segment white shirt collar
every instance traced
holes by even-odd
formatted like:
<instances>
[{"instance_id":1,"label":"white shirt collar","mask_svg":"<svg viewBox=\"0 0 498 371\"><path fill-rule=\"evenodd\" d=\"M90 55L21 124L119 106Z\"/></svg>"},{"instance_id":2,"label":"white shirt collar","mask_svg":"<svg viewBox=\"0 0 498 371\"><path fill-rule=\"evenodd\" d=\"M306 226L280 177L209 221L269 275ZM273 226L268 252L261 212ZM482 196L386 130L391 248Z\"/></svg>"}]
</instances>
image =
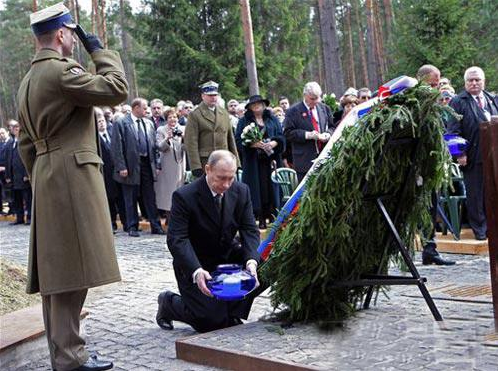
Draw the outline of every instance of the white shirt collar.
<instances>
[{"instance_id":1,"label":"white shirt collar","mask_svg":"<svg viewBox=\"0 0 498 371\"><path fill-rule=\"evenodd\" d=\"M130 114L131 118L134 123L137 124L137 120L140 118L135 117L131 112Z\"/></svg>"},{"instance_id":2,"label":"white shirt collar","mask_svg":"<svg viewBox=\"0 0 498 371\"><path fill-rule=\"evenodd\" d=\"M205 180L207 184L209 189L212 194L213 197L215 197L219 194L217 192L213 191L209 184L207 180L207 176L206 174ZM221 196L223 197L224 194L222 192Z\"/></svg>"}]
</instances>

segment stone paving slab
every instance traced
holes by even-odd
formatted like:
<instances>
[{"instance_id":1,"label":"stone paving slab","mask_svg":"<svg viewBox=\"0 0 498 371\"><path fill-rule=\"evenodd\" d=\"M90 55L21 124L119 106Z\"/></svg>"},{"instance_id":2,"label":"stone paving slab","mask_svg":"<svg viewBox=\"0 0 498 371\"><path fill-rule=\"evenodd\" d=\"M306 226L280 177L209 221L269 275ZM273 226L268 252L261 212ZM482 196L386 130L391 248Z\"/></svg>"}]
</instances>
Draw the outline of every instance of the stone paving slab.
<instances>
[{"instance_id":1,"label":"stone paving slab","mask_svg":"<svg viewBox=\"0 0 498 371\"><path fill-rule=\"evenodd\" d=\"M460 303L448 301L436 303L446 319L442 325L434 321L422 298L407 299L392 292L391 300L383 299L379 301L376 307L360 312L342 327L327 331L320 330L314 325L295 324L289 328L283 328L277 323L259 321L244 325L243 329L231 328L194 336L182 342L199 346L205 345L234 354L239 353L306 366L311 366L326 370L353 370L373 369L377 370L418 369L457 370L498 370L498 343L492 344L487 341L489 335L495 333L491 305Z\"/></svg>"},{"instance_id":2,"label":"stone paving slab","mask_svg":"<svg viewBox=\"0 0 498 371\"><path fill-rule=\"evenodd\" d=\"M395 289L388 292L389 300L380 294L377 306L360 313L341 331L318 338L313 326L296 325L278 336L273 323L251 324L234 328L234 342L240 341L240 337L255 330L253 340L244 338L244 346L257 345L257 338L276 347L269 350L277 353L288 346L295 361L306 359L319 367L330 366L342 370L377 369L459 369L498 369L497 356L498 352L490 330L492 307L489 303L477 304L463 303L447 300L437 300L436 303L452 330L437 329L424 301L410 296L420 296L416 289L403 287L401 291ZM88 349L115 361L115 370L215 370L215 368L184 362L176 358L175 340L197 334L188 326L177 322L173 331L163 331L155 323L158 293L166 289L177 291L172 264L172 258L165 244L165 237L144 233L138 239L121 232L116 235L116 248L123 281L90 290L85 306L89 313L85 325ZM459 285L463 284L480 285L489 283L489 261L488 257L458 255L444 256L457 260L458 265L450 267L422 266L417 253L416 262L422 276L427 276L429 288L437 288L448 284ZM0 221L0 256L26 266L28 250L29 226L12 226ZM48 351L27 353L25 365L16 370L50 370ZM250 323L272 311L268 297L264 295L256 299L251 314ZM330 354L325 361L305 349L329 349ZM436 349L446 346L450 349L441 357ZM303 335L308 333L316 337L308 343ZM483 345L482 338L487 336L489 345ZM408 366L415 360L414 367Z\"/></svg>"}]
</instances>

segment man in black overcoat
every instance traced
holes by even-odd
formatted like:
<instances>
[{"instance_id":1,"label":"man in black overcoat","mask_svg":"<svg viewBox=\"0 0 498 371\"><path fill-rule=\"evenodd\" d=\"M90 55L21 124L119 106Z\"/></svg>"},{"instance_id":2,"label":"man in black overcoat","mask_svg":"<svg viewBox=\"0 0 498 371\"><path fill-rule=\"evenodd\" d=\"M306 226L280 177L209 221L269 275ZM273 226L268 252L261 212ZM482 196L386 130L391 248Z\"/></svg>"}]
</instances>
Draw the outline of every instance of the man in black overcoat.
<instances>
[{"instance_id":1,"label":"man in black overcoat","mask_svg":"<svg viewBox=\"0 0 498 371\"><path fill-rule=\"evenodd\" d=\"M120 188L120 185L113 179L114 168L112 160L112 153L111 149L112 135L105 117L103 110L99 108L95 108L97 126L101 151L101 155L103 162L103 172L105 188L110 212L112 226L114 233L117 229L117 218L118 212L123 226L126 225L124 202Z\"/></svg>"},{"instance_id":2,"label":"man in black overcoat","mask_svg":"<svg viewBox=\"0 0 498 371\"><path fill-rule=\"evenodd\" d=\"M261 291L257 289L242 301L226 302L213 298L206 285L206 281L211 279L210 272L214 271L219 264L239 264L247 269L255 278L259 257L257 250L260 240L260 235L254 219L249 189L245 184L234 181L237 168L237 159L230 151L218 150L211 153L205 168L206 175L179 189L173 194L170 224L168 228L167 245L173 257L173 265L179 289L181 295L166 291L160 294L158 300L159 306L156 318L158 325L165 329L173 329L172 320L184 322L192 326L196 331L203 332L210 331L242 323L240 319L247 319L254 297ZM234 237L239 233L240 241Z\"/></svg>"},{"instance_id":3,"label":"man in black overcoat","mask_svg":"<svg viewBox=\"0 0 498 371\"><path fill-rule=\"evenodd\" d=\"M284 123L284 134L288 143L290 143L292 147L293 166L297 173L298 179L300 182L312 166L312 161L317 158L322 149L328 141L336 126L333 122L333 116L330 108L326 105L320 102L322 93L320 86L315 82L308 82L303 89L303 101L296 103L286 111Z\"/></svg>"},{"instance_id":4,"label":"man in black overcoat","mask_svg":"<svg viewBox=\"0 0 498 371\"><path fill-rule=\"evenodd\" d=\"M479 141L479 125L483 122L490 121L490 117L498 114L498 99L484 90L485 86L485 76L482 69L474 66L467 69L464 74L465 90L451 100L450 105L462 117L460 121L453 117L449 119L448 132L459 135L468 141L468 145L466 153L457 159L463 173L467 197L466 204L469 223L477 240L485 240L487 229L484 205L484 193L482 159Z\"/></svg>"},{"instance_id":5,"label":"man in black overcoat","mask_svg":"<svg viewBox=\"0 0 498 371\"><path fill-rule=\"evenodd\" d=\"M5 179L12 192L13 204L16 216L16 221L10 224L24 224L25 222L24 218L26 210L26 224L30 224L31 220L31 214L32 192L27 172L19 154L19 131L20 127L17 121L11 120L10 127L13 136L7 143L4 148L5 154Z\"/></svg>"}]
</instances>

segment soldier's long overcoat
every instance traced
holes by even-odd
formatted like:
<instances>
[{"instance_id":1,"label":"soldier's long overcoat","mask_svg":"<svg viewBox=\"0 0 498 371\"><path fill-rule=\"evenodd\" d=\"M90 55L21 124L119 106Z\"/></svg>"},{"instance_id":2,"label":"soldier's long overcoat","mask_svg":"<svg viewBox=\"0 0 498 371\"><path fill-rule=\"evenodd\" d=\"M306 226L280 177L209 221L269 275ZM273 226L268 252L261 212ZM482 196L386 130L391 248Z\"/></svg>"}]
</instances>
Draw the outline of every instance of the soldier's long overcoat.
<instances>
[{"instance_id":1,"label":"soldier's long overcoat","mask_svg":"<svg viewBox=\"0 0 498 371\"><path fill-rule=\"evenodd\" d=\"M21 123L20 140L20 153L31 180L33 191L33 204L28 273L28 293L54 294L97 286L120 280L108 207L101 168L103 162L99 155L93 106L118 104L126 99L128 89L119 53L105 50L94 51L91 56L96 68L96 75L86 72L77 62L63 57L54 50L42 49L35 56L31 68L22 81L18 93L19 118Z\"/></svg>"}]
</instances>

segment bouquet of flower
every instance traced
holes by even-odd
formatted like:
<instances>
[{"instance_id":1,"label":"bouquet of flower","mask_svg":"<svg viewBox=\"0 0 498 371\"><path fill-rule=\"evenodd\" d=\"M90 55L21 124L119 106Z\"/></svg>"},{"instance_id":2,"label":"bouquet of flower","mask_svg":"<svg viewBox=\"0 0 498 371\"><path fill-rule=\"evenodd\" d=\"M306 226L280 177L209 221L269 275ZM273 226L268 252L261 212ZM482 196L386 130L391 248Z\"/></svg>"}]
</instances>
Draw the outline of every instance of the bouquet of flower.
<instances>
[{"instance_id":1,"label":"bouquet of flower","mask_svg":"<svg viewBox=\"0 0 498 371\"><path fill-rule=\"evenodd\" d=\"M243 130L241 136L242 142L244 146L250 146L255 143L259 142L263 140L263 133L255 123L253 122L246 126Z\"/></svg>"},{"instance_id":2,"label":"bouquet of flower","mask_svg":"<svg viewBox=\"0 0 498 371\"><path fill-rule=\"evenodd\" d=\"M334 93L330 93L332 94L324 94L322 99L325 104L329 106L333 113L339 110L339 104Z\"/></svg>"},{"instance_id":3,"label":"bouquet of flower","mask_svg":"<svg viewBox=\"0 0 498 371\"><path fill-rule=\"evenodd\" d=\"M259 127L258 125L253 122L244 128L241 135L242 143L245 146L250 146L253 144L260 142L264 142L268 141L263 139L264 133ZM269 156L275 152L271 149L260 148Z\"/></svg>"}]
</instances>

